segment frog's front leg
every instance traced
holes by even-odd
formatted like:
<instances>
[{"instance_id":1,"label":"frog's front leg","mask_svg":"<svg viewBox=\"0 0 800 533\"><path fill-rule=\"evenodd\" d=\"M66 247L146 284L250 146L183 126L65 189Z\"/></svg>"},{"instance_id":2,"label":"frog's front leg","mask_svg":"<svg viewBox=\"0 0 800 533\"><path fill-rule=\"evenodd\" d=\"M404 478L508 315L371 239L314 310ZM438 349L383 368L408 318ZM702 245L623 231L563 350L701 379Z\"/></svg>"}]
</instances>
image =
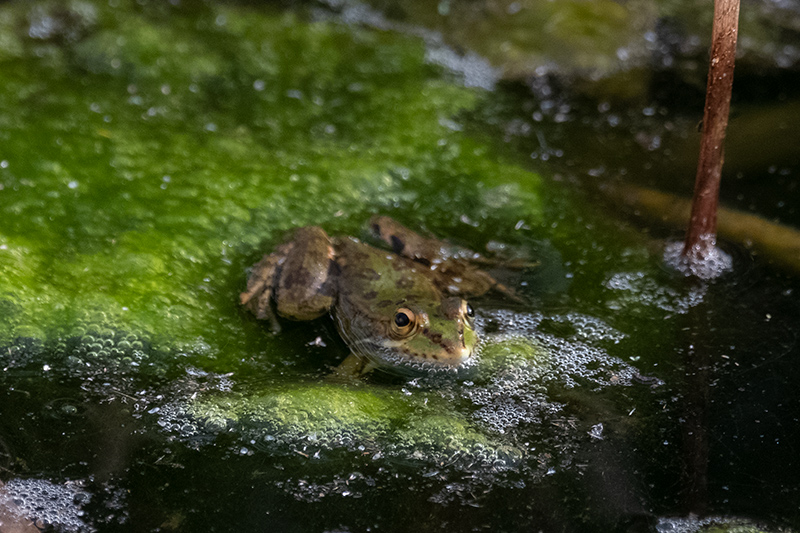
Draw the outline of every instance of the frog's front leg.
<instances>
[{"instance_id":1,"label":"frog's front leg","mask_svg":"<svg viewBox=\"0 0 800 533\"><path fill-rule=\"evenodd\" d=\"M263 259L253 267L247 285L247 290L240 295L241 303L260 319L270 320L274 332L281 330L272 306L273 301L278 316L296 320L311 320L321 316L330 309L334 302L336 282L334 273L335 267L333 246L324 230L318 227L305 227L297 230L293 240L280 246L271 254L265 255Z\"/></svg>"},{"instance_id":2,"label":"frog's front leg","mask_svg":"<svg viewBox=\"0 0 800 533\"><path fill-rule=\"evenodd\" d=\"M377 368L377 364L372 360L354 353L350 353L333 371L325 380L335 382L352 382L362 377Z\"/></svg>"}]
</instances>

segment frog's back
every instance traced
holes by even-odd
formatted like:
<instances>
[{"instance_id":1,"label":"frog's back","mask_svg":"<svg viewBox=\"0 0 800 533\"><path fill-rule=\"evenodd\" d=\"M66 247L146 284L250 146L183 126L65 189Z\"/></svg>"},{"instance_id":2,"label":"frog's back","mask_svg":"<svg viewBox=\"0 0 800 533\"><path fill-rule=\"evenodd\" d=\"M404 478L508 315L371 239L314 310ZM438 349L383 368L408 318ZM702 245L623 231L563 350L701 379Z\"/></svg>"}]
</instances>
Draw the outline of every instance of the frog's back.
<instances>
[{"instance_id":1,"label":"frog's back","mask_svg":"<svg viewBox=\"0 0 800 533\"><path fill-rule=\"evenodd\" d=\"M418 264L411 260L388 251L374 248L352 238L342 238L335 243L339 282L338 291L340 300L348 297L360 299L373 306L389 300L393 306L409 300L440 300L440 293L429 277L427 267Z\"/></svg>"}]
</instances>

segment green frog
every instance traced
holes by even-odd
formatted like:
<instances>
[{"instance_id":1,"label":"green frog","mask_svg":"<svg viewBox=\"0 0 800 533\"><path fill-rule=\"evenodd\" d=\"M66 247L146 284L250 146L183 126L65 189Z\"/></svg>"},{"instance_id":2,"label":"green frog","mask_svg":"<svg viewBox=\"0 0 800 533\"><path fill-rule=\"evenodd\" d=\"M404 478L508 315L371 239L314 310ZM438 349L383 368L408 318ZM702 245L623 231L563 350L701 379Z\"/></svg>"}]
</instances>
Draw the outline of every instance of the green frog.
<instances>
[{"instance_id":1,"label":"green frog","mask_svg":"<svg viewBox=\"0 0 800 533\"><path fill-rule=\"evenodd\" d=\"M339 374L360 375L380 366L431 366L455 368L472 359L479 345L479 336L474 325L474 310L465 298L497 290L516 300L516 294L478 267L488 260L477 253L417 234L388 217L376 216L371 219L370 226L375 236L389 245L392 251L375 248L352 237L330 238L321 227L311 226L297 229L292 240L279 246L251 268L246 291L240 294L241 303L259 319L269 320L275 332L281 329L276 316L294 320L311 320L331 312L339 332L352 353L338 369Z\"/></svg>"}]
</instances>

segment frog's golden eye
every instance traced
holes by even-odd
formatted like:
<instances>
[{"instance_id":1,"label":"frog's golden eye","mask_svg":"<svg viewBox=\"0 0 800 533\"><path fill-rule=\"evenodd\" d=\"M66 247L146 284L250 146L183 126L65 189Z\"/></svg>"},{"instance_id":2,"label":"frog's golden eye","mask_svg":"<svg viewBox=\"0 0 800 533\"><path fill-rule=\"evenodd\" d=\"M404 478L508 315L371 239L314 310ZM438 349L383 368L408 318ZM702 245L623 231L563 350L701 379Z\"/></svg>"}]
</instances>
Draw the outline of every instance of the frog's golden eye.
<instances>
[{"instance_id":1,"label":"frog's golden eye","mask_svg":"<svg viewBox=\"0 0 800 533\"><path fill-rule=\"evenodd\" d=\"M408 308L399 308L395 313L392 323L392 333L400 338L408 335L414 331L418 320L416 314Z\"/></svg>"},{"instance_id":2,"label":"frog's golden eye","mask_svg":"<svg viewBox=\"0 0 800 533\"><path fill-rule=\"evenodd\" d=\"M472 318L474 318L475 314L473 307L466 301L462 299L462 314L466 316L471 319Z\"/></svg>"}]
</instances>

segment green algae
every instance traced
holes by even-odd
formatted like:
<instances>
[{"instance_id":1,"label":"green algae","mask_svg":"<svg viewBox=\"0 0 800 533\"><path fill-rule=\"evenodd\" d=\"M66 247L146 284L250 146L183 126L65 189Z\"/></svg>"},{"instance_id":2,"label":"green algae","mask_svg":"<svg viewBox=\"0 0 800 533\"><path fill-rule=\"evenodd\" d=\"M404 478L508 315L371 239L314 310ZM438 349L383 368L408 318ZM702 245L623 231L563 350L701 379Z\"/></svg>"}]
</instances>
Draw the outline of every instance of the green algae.
<instances>
[{"instance_id":1,"label":"green algae","mask_svg":"<svg viewBox=\"0 0 800 533\"><path fill-rule=\"evenodd\" d=\"M311 438L321 446L331 446L344 435L368 435L374 438L385 438L391 427L408 414L409 408L395 393L348 388L337 384L315 384L275 390L260 394L255 393L242 396L232 395L200 400L191 404L190 411L206 429L231 428L240 432L254 432L266 441L279 440L298 442L302 439Z\"/></svg>"},{"instance_id":2,"label":"green algae","mask_svg":"<svg viewBox=\"0 0 800 533\"><path fill-rule=\"evenodd\" d=\"M0 111L0 299L5 318L0 325L0 344L7 345L24 336L50 342L82 336L86 325L146 336L157 346L188 351L199 342L211 347L197 361L216 369L228 368L258 345L266 346L266 354L283 355L279 339L271 340L238 310L236 299L249 265L293 227L320 223L330 231L356 234L371 213L391 211L421 226L458 228L459 217L511 228L518 219L539 220L541 208L538 177L493 155L489 149L454 127L453 117L475 104L478 92L448 83L424 59L424 46L418 39L390 33L301 20L300 15L194 3L183 7L78 1L65 3L10 3L0 11ZM497 210L498 197L507 209L501 216Z\"/></svg>"},{"instance_id":3,"label":"green algae","mask_svg":"<svg viewBox=\"0 0 800 533\"><path fill-rule=\"evenodd\" d=\"M445 406L442 400L430 395L405 396L402 392L372 387L351 388L336 384L314 384L274 389L261 394L227 395L200 399L189 406L188 412L206 432L216 433L233 431L259 446L280 445L289 450L312 448L326 450L341 448L356 451L394 455L402 458L434 461L457 454L472 454L477 450L486 453L497 453L501 449L510 455L511 445L502 447L462 415Z\"/></svg>"},{"instance_id":4,"label":"green algae","mask_svg":"<svg viewBox=\"0 0 800 533\"><path fill-rule=\"evenodd\" d=\"M517 336L488 343L481 351L481 359L480 376L494 376L499 370L532 365L542 368L552 364L552 355L538 344L521 336Z\"/></svg>"},{"instance_id":5,"label":"green algae","mask_svg":"<svg viewBox=\"0 0 800 533\"><path fill-rule=\"evenodd\" d=\"M425 376L416 387L399 389L368 382L350 384L321 382L266 386L255 383L243 384L237 392L211 392L194 397L182 408L188 417L178 425L166 420L165 426L182 427L183 436L235 434L246 444L262 448L271 448L274 452L312 454L318 451L339 449L405 461L414 461L457 468L501 470L519 466L526 455L510 433L506 435L474 414L479 405L469 400L471 394L486 397L508 395L511 388L528 387L538 388L530 380L551 370L553 361L541 346L531 340L518 337L489 343L482 352L478 365L460 378L451 374Z\"/></svg>"},{"instance_id":6,"label":"green algae","mask_svg":"<svg viewBox=\"0 0 800 533\"><path fill-rule=\"evenodd\" d=\"M275 338L238 307L237 296L244 284L245 270L295 226L322 224L328 231L358 235L372 212L390 213L413 226L461 236L469 231L488 241L496 229L541 221L539 177L494 155L491 149L461 131L457 116L477 104L481 93L452 84L424 61L425 49L420 40L391 33L304 21L297 15L197 4L193 10L119 2L117 8L94 2L48 3L4 5L0 23L5 30L0 57L0 260L0 343L7 368L34 364L55 376L99 377L119 385L183 373L186 365L235 374L244 383L275 361L284 369L267 378L270 385L198 397L185 407L199 434L233 433L264 446L366 449L397 458L444 462L460 456L468 464L514 464L522 455L512 443L494 438L460 406L435 394L406 395L395 389L308 382L304 368L323 374L336 358L304 364L319 353L305 346L314 336L302 326ZM487 368L494 369L510 356L486 348Z\"/></svg>"}]
</instances>

